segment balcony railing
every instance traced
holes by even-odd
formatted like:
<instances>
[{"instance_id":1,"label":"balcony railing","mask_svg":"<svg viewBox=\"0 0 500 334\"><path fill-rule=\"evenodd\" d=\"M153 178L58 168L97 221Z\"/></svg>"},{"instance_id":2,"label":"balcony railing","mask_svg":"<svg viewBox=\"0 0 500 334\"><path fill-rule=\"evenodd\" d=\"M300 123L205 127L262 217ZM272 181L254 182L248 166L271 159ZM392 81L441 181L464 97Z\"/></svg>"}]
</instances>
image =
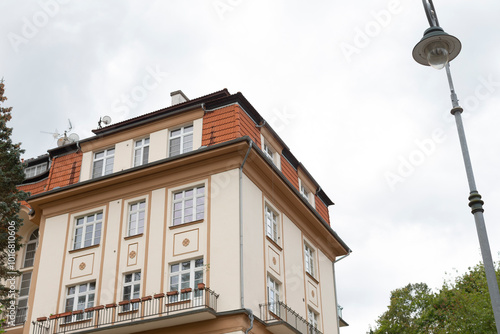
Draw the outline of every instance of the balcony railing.
<instances>
[{"instance_id":1,"label":"balcony railing","mask_svg":"<svg viewBox=\"0 0 500 334\"><path fill-rule=\"evenodd\" d=\"M274 323L284 322L296 330L303 334L321 334L323 333L309 323L301 316L285 304L282 302L271 302L273 303L260 304L260 319L266 323L270 325Z\"/></svg>"},{"instance_id":2,"label":"balcony railing","mask_svg":"<svg viewBox=\"0 0 500 334\"><path fill-rule=\"evenodd\" d=\"M126 322L131 323L150 319L155 320L159 320L178 315L181 315L187 311L207 309L217 312L217 300L219 295L207 288L201 290L197 289L194 290L190 289L184 289L179 293L175 292L163 293L125 301L115 304L100 305L83 310L62 313L40 318L33 322L33 334L46 334L67 333L88 330L102 329ZM172 299L175 294L179 298Z\"/></svg>"}]
</instances>

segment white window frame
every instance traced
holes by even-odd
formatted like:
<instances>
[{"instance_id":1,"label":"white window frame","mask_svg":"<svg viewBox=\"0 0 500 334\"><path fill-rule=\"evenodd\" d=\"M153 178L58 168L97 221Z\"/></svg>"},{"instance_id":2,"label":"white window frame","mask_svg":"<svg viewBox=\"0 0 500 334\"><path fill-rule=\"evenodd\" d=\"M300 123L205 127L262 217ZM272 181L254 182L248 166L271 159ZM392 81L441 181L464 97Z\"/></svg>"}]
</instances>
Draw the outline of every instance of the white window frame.
<instances>
[{"instance_id":1,"label":"white window frame","mask_svg":"<svg viewBox=\"0 0 500 334\"><path fill-rule=\"evenodd\" d=\"M115 148L110 148L96 152L93 154L92 177L93 178L111 174L113 171ZM98 162L102 162L101 169L99 173L97 173L97 169L96 165Z\"/></svg>"},{"instance_id":2,"label":"white window frame","mask_svg":"<svg viewBox=\"0 0 500 334\"><path fill-rule=\"evenodd\" d=\"M149 162L149 158L150 138L148 137L146 138L140 139L135 141L134 144L134 163L133 165L134 167L146 164Z\"/></svg>"},{"instance_id":3,"label":"white window frame","mask_svg":"<svg viewBox=\"0 0 500 334\"><path fill-rule=\"evenodd\" d=\"M19 290L18 294L15 320L14 322L16 325L25 323L27 316L28 302L30 286L32 275L32 271L26 271L28 272L23 272L20 278L19 285Z\"/></svg>"},{"instance_id":4,"label":"white window frame","mask_svg":"<svg viewBox=\"0 0 500 334\"><path fill-rule=\"evenodd\" d=\"M80 310L84 310L94 306L95 301L96 285L95 280L90 282L69 286L66 289L65 312ZM92 318L93 314L92 312L84 312L82 313L68 316L65 318L65 322L68 323L87 319ZM83 306L80 301L83 297L84 301ZM70 304L70 299L73 299L71 305ZM84 291L80 290L84 289Z\"/></svg>"},{"instance_id":5,"label":"white window frame","mask_svg":"<svg viewBox=\"0 0 500 334\"><path fill-rule=\"evenodd\" d=\"M281 285L280 282L273 278L272 276L268 275L267 278L267 282L268 304L268 310L273 313L279 316L280 310L279 304L280 300L280 289Z\"/></svg>"},{"instance_id":6,"label":"white window frame","mask_svg":"<svg viewBox=\"0 0 500 334\"><path fill-rule=\"evenodd\" d=\"M172 226L180 225L199 220L204 219L206 207L205 185L203 184L190 188L172 192Z\"/></svg>"},{"instance_id":7,"label":"white window frame","mask_svg":"<svg viewBox=\"0 0 500 334\"><path fill-rule=\"evenodd\" d=\"M169 152L168 156L171 157L192 151L194 146L194 124L189 124L169 131ZM173 141L179 138L179 147L178 151L173 151L173 147L177 147L173 145Z\"/></svg>"},{"instance_id":8,"label":"white window frame","mask_svg":"<svg viewBox=\"0 0 500 334\"><path fill-rule=\"evenodd\" d=\"M306 242L304 242L304 253L305 271L311 275L313 277L315 277L315 272L316 268L315 261L315 250Z\"/></svg>"},{"instance_id":9,"label":"white window frame","mask_svg":"<svg viewBox=\"0 0 500 334\"><path fill-rule=\"evenodd\" d=\"M26 244L25 247L25 251L23 264L23 268L33 267L37 248L38 244L39 234L39 229L35 229L30 236L29 240Z\"/></svg>"},{"instance_id":10,"label":"white window frame","mask_svg":"<svg viewBox=\"0 0 500 334\"><path fill-rule=\"evenodd\" d=\"M202 298L203 292L197 288L198 283L203 283L205 266L203 257L170 264L169 277L169 291L177 291L179 294L169 296L169 303L174 302L192 299ZM182 293L182 289L190 288L193 290L188 293Z\"/></svg>"},{"instance_id":11,"label":"white window frame","mask_svg":"<svg viewBox=\"0 0 500 334\"><path fill-rule=\"evenodd\" d=\"M279 234L280 230L280 216L270 205L266 204L265 207L265 223L266 235L272 240L278 244L279 244L279 240L280 238Z\"/></svg>"},{"instance_id":12,"label":"white window frame","mask_svg":"<svg viewBox=\"0 0 500 334\"><path fill-rule=\"evenodd\" d=\"M48 163L46 162L32 166L28 167L27 166L24 170L25 174L25 178L31 178L36 176L46 171Z\"/></svg>"},{"instance_id":13,"label":"white window frame","mask_svg":"<svg viewBox=\"0 0 500 334\"><path fill-rule=\"evenodd\" d=\"M123 296L122 300L124 301L133 299L140 298L141 294L140 295L141 287L141 282L142 276L140 271L135 272L124 274L123 279ZM134 302L136 303L131 303L122 305L122 312L125 312L139 309L139 302ZM129 292L125 292L128 287L130 290Z\"/></svg>"},{"instance_id":14,"label":"white window frame","mask_svg":"<svg viewBox=\"0 0 500 334\"><path fill-rule=\"evenodd\" d=\"M74 250L92 246L100 244L103 221L103 217L104 215L102 211L93 213L87 214L75 218L73 240L73 248ZM91 243L86 245L86 236L90 233L91 239ZM89 218L93 218L89 223Z\"/></svg>"},{"instance_id":15,"label":"white window frame","mask_svg":"<svg viewBox=\"0 0 500 334\"><path fill-rule=\"evenodd\" d=\"M264 143L263 146L263 151L266 156L274 163L274 153L275 153L273 149L266 143Z\"/></svg>"},{"instance_id":16,"label":"white window frame","mask_svg":"<svg viewBox=\"0 0 500 334\"><path fill-rule=\"evenodd\" d=\"M131 236L140 234L144 233L145 222L146 218L146 199L141 200L132 202L128 204L128 219L127 232L127 236Z\"/></svg>"},{"instance_id":17,"label":"white window frame","mask_svg":"<svg viewBox=\"0 0 500 334\"><path fill-rule=\"evenodd\" d=\"M318 329L318 322L319 314L316 312L310 307L308 307L308 322L310 326L315 329Z\"/></svg>"}]
</instances>

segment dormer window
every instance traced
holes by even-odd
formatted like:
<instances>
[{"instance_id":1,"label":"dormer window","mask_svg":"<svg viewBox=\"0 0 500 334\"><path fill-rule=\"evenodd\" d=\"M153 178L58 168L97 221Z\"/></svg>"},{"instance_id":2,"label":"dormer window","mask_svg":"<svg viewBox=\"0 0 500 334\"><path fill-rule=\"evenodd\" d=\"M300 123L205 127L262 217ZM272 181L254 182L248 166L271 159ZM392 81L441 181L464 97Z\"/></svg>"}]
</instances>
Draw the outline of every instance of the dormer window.
<instances>
[{"instance_id":1,"label":"dormer window","mask_svg":"<svg viewBox=\"0 0 500 334\"><path fill-rule=\"evenodd\" d=\"M302 185L300 189L300 192L303 197L307 200L309 200L309 193L310 193L307 188L303 185Z\"/></svg>"},{"instance_id":2,"label":"dormer window","mask_svg":"<svg viewBox=\"0 0 500 334\"><path fill-rule=\"evenodd\" d=\"M272 143L272 141L267 139L269 138L261 134L261 147L262 151L267 158L279 169L281 169L281 157L276 148L276 143Z\"/></svg>"},{"instance_id":3,"label":"dormer window","mask_svg":"<svg viewBox=\"0 0 500 334\"><path fill-rule=\"evenodd\" d=\"M189 125L174 130L170 132L169 147L169 155L170 157L184 153L189 152L193 150L193 125Z\"/></svg>"},{"instance_id":4,"label":"dormer window","mask_svg":"<svg viewBox=\"0 0 500 334\"><path fill-rule=\"evenodd\" d=\"M92 176L94 178L110 174L113 172L114 157L115 149L111 148L102 151L96 152L94 155L93 169Z\"/></svg>"},{"instance_id":5,"label":"dormer window","mask_svg":"<svg viewBox=\"0 0 500 334\"><path fill-rule=\"evenodd\" d=\"M47 169L47 162L46 162L39 164L25 168L24 173L25 171L25 177L27 178L31 178L40 174L46 171Z\"/></svg>"},{"instance_id":6,"label":"dormer window","mask_svg":"<svg viewBox=\"0 0 500 334\"><path fill-rule=\"evenodd\" d=\"M135 141L134 148L134 167L137 166L144 165L142 164L147 164L149 160L149 150L150 138L146 138L139 140Z\"/></svg>"},{"instance_id":7,"label":"dormer window","mask_svg":"<svg viewBox=\"0 0 500 334\"><path fill-rule=\"evenodd\" d=\"M264 150L263 150L265 154L269 159L273 160L273 157L274 153L270 147L266 144L264 144Z\"/></svg>"}]
</instances>

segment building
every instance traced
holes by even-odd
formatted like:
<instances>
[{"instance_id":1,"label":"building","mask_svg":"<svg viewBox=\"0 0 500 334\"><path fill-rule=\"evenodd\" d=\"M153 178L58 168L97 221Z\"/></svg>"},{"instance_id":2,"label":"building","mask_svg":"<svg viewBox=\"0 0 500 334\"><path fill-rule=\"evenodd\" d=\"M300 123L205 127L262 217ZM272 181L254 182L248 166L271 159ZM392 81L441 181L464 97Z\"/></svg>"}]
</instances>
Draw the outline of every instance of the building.
<instances>
[{"instance_id":1,"label":"building","mask_svg":"<svg viewBox=\"0 0 500 334\"><path fill-rule=\"evenodd\" d=\"M335 262L349 254L350 250L331 227L328 208L333 202L280 138L241 93L233 94L223 90L190 101L181 91L171 93L173 106L93 130L94 136L49 150L48 154L27 161L26 180L19 188L32 193L21 213L26 222L19 232L27 244L18 254L17 266L22 273L17 284L20 288L16 321L8 329L8 333L191 333L339 333L339 326L346 325L339 315L335 282Z\"/></svg>"}]
</instances>

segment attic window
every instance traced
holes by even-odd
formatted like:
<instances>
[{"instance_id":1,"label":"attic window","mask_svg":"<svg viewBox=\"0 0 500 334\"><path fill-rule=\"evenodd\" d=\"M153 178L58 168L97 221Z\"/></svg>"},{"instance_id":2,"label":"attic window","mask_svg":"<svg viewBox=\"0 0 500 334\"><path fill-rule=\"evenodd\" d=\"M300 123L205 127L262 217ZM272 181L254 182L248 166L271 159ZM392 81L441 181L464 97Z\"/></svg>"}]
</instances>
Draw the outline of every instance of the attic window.
<instances>
[{"instance_id":1,"label":"attic window","mask_svg":"<svg viewBox=\"0 0 500 334\"><path fill-rule=\"evenodd\" d=\"M47 162L46 162L39 164L25 168L24 173L25 171L25 177L27 178L31 178L40 174L46 171L47 169Z\"/></svg>"}]
</instances>

